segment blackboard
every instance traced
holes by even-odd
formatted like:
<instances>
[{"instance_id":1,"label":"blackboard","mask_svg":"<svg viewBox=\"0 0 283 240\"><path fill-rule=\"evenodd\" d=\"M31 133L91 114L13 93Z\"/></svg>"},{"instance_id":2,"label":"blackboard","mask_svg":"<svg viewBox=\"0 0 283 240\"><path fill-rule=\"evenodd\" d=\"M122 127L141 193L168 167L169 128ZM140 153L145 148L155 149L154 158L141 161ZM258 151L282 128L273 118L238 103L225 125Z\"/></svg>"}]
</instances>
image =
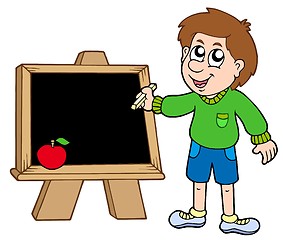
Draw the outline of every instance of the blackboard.
<instances>
[{"instance_id":1,"label":"blackboard","mask_svg":"<svg viewBox=\"0 0 283 240\"><path fill-rule=\"evenodd\" d=\"M77 164L111 164L150 163L150 156L144 115L143 110L132 110L130 105L134 102L136 95L140 90L139 76L136 74L115 73L117 74L105 73L32 73L31 78L31 135L32 165L39 165L36 154L37 150L42 146L49 143L51 139L62 137L66 139L71 143L64 147L67 153L66 164L76 165Z\"/></svg>"},{"instance_id":2,"label":"blackboard","mask_svg":"<svg viewBox=\"0 0 283 240\"><path fill-rule=\"evenodd\" d=\"M16 68L16 167L11 170L13 176L20 180L86 179L164 179L161 167L154 114L140 109L134 110L130 108L141 88L150 84L149 69L147 65L118 65L96 66L89 65L23 64ZM37 152L41 146L48 144L58 138L63 138L69 141L69 145L63 146L67 155L65 164L57 170L49 170L40 165L37 156Z\"/></svg>"}]
</instances>

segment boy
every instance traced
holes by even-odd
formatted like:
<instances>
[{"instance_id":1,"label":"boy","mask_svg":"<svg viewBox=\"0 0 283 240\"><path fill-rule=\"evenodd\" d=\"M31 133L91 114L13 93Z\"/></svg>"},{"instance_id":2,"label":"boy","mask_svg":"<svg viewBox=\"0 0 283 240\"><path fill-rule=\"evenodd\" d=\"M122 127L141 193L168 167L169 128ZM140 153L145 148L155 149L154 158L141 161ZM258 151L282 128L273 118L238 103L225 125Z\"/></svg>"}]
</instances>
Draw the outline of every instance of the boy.
<instances>
[{"instance_id":1,"label":"boy","mask_svg":"<svg viewBox=\"0 0 283 240\"><path fill-rule=\"evenodd\" d=\"M234 185L238 180L238 176L235 146L239 136L236 116L240 119L246 130L251 136L251 141L255 146L253 153L262 153L262 163L266 164L274 158L277 152L277 147L267 130L267 123L260 111L245 95L235 88L244 85L255 72L257 65L257 52L253 39L249 33L250 29L247 20L240 21L227 13L214 9L208 8L207 12L195 14L183 20L178 27L181 27L178 38L182 47L182 75L185 82L192 92L183 95L167 96L163 98L159 96L153 96L152 90L148 87L142 89L147 98L143 107L147 110L151 110L169 117L178 117L193 112L193 118L190 128L191 145L187 167L187 177L193 182L194 190L194 199L193 206L189 212L175 211L169 216L169 222L174 228L195 227L203 227L206 221L206 186L213 168L215 181L221 185L223 206L223 214L221 218L220 228L223 233L235 233L248 235L256 233L260 227L259 221L254 218L239 219L234 210Z\"/></svg>"}]
</instances>

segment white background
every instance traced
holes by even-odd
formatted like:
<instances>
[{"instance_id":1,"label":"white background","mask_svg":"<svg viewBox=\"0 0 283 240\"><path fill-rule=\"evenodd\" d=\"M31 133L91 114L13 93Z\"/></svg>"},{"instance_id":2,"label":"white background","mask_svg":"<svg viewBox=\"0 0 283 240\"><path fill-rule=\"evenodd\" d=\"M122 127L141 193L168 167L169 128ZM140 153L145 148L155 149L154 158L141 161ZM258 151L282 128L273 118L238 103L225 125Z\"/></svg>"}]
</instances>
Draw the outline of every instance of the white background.
<instances>
[{"instance_id":1,"label":"white background","mask_svg":"<svg viewBox=\"0 0 283 240\"><path fill-rule=\"evenodd\" d=\"M163 170L166 176L165 180L149 180L140 182L145 207L147 214L147 220L117 220L109 215L102 181L85 181L71 221L55 221L39 222L34 220L31 213L43 182L17 182L8 171L15 166L15 67L23 63L70 64L74 62L78 53L85 50L100 50L105 51L110 64L149 64L151 81L157 83L158 87L156 94L163 96L169 94L179 94L189 91L181 78L180 69L181 48L177 39L179 23L187 16L204 11L209 7L219 8L242 20L246 18L251 22L251 33L257 45L259 60L257 73L241 90L255 102L267 119L270 133L279 146L279 153L273 162L265 166L261 165L261 156L253 154L249 136L240 125L240 138L237 147L240 180L236 185L236 212L241 217L257 217L261 223L260 231L248 239L275 239L282 236L282 166L282 92L282 25L283 19L280 1L271 0L267 1L225 0L147 1L83 1L34 1L30 0L20 1L9 0L0 2L0 35L1 39L0 50L0 136L1 140L0 149L0 239L109 239L206 239L211 236L215 239L244 239L242 235L225 235L218 228L222 211L221 206L220 189L213 179L208 183L207 214L207 223L202 229L174 229L168 223L168 216L175 209L189 210L192 203L192 183L185 177L185 171L190 140L188 134L191 116L171 119L156 115L158 139Z\"/></svg>"}]
</instances>

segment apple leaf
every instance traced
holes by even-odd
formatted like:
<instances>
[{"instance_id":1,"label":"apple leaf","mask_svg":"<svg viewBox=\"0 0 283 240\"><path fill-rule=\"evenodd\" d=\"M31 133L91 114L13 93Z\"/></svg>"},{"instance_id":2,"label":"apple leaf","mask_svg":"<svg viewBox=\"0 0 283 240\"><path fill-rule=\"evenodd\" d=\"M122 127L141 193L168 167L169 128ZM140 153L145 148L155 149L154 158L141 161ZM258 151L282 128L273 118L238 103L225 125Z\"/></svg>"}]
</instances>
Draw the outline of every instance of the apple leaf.
<instances>
[{"instance_id":1,"label":"apple leaf","mask_svg":"<svg viewBox=\"0 0 283 240\"><path fill-rule=\"evenodd\" d=\"M63 145L65 145L69 144L69 140L68 142L67 140L63 138L59 138L55 141Z\"/></svg>"}]
</instances>

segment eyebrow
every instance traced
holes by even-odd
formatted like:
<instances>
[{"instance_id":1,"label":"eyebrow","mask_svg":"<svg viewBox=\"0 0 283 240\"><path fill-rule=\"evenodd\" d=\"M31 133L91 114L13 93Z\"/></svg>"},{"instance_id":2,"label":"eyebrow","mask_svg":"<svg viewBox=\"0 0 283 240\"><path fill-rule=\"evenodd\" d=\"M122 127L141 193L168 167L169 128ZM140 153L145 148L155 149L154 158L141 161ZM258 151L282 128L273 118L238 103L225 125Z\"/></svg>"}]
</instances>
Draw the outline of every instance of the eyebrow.
<instances>
[{"instance_id":1,"label":"eyebrow","mask_svg":"<svg viewBox=\"0 0 283 240\"><path fill-rule=\"evenodd\" d=\"M204 46L204 42L200 39L196 40L196 42L199 42L203 44Z\"/></svg>"},{"instance_id":2,"label":"eyebrow","mask_svg":"<svg viewBox=\"0 0 283 240\"><path fill-rule=\"evenodd\" d=\"M212 45L214 46L218 46L222 47L222 45L218 42L216 42Z\"/></svg>"}]
</instances>

